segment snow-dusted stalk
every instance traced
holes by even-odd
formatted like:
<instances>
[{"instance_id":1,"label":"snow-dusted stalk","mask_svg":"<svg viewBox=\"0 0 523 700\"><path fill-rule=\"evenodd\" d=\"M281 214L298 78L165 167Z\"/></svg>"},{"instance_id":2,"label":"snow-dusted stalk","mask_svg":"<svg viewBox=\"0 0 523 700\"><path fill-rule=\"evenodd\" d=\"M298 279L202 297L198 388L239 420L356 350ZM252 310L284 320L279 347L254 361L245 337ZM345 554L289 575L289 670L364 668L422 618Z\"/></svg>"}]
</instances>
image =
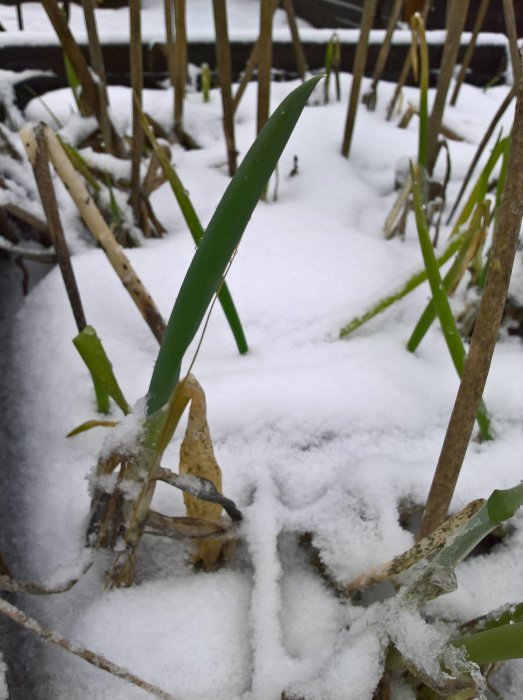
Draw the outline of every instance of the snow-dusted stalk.
<instances>
[{"instance_id":1,"label":"snow-dusted stalk","mask_svg":"<svg viewBox=\"0 0 523 700\"><path fill-rule=\"evenodd\" d=\"M432 175L438 152L438 143L448 91L456 63L460 46L461 35L464 27L470 0L451 0L447 10L447 32L439 72L437 90L429 120L427 150L427 172Z\"/></svg>"},{"instance_id":2,"label":"snow-dusted stalk","mask_svg":"<svg viewBox=\"0 0 523 700\"><path fill-rule=\"evenodd\" d=\"M481 0L474 23L471 39L466 51L458 74L456 79L455 86L450 99L450 105L455 106L460 91L466 75L468 71L477 42L478 35L482 28L486 13L490 3L490 0Z\"/></svg>"},{"instance_id":3,"label":"snow-dusted stalk","mask_svg":"<svg viewBox=\"0 0 523 700\"><path fill-rule=\"evenodd\" d=\"M365 0L360 27L360 32L355 54L352 72L353 76L343 139L341 152L344 157L349 157L359 100L361 84L364 75L368 52L369 37L374 19L377 4L377 0Z\"/></svg>"},{"instance_id":4,"label":"snow-dusted stalk","mask_svg":"<svg viewBox=\"0 0 523 700\"><path fill-rule=\"evenodd\" d=\"M449 224L457 209L472 175L481 156L497 125L509 106L516 94L516 89L514 86L508 93L494 116L480 142L469 167L466 175L462 182L460 189L455 202L453 205L447 220L447 225Z\"/></svg>"},{"instance_id":5,"label":"snow-dusted stalk","mask_svg":"<svg viewBox=\"0 0 523 700\"><path fill-rule=\"evenodd\" d=\"M466 352L459 333L437 265L425 218L419 173L411 165L411 174L412 190L416 224L420 245L435 308L447 346L457 373L461 378L465 364ZM491 439L490 430L490 422L485 408L480 401L477 408L477 418L482 438L486 440Z\"/></svg>"},{"instance_id":6,"label":"snow-dusted stalk","mask_svg":"<svg viewBox=\"0 0 523 700\"><path fill-rule=\"evenodd\" d=\"M427 534L440 524L446 516L470 439L476 414L486 382L504 309L512 268L517 247L523 214L523 83L519 81L516 111L505 187L491 249L487 277L460 385L438 462L421 524L420 536Z\"/></svg>"},{"instance_id":7,"label":"snow-dusted stalk","mask_svg":"<svg viewBox=\"0 0 523 700\"><path fill-rule=\"evenodd\" d=\"M165 324L154 302L148 293L110 229L86 188L81 176L77 173L53 131L45 125L43 131L45 135L49 152L49 156L59 176L64 183L87 226L104 251L109 261L146 321L157 340L161 342L165 328ZM33 130L26 128L19 133L31 159L35 151L36 143Z\"/></svg>"},{"instance_id":8,"label":"snow-dusted stalk","mask_svg":"<svg viewBox=\"0 0 523 700\"><path fill-rule=\"evenodd\" d=\"M175 700L174 696L158 687L140 678L123 667L114 663L102 655L67 639L56 631L43 626L33 618L29 617L21 610L4 599L0 598L0 613L26 629L36 634L44 641L55 645L81 658L95 667L138 687L156 697L165 700Z\"/></svg>"},{"instance_id":9,"label":"snow-dusted stalk","mask_svg":"<svg viewBox=\"0 0 523 700\"><path fill-rule=\"evenodd\" d=\"M215 25L217 66L222 100L223 116L223 125L227 149L229 176L233 176L236 170L236 150L234 130L234 112L232 100L232 69L230 45L228 35L226 0L213 0L214 21Z\"/></svg>"}]
</instances>

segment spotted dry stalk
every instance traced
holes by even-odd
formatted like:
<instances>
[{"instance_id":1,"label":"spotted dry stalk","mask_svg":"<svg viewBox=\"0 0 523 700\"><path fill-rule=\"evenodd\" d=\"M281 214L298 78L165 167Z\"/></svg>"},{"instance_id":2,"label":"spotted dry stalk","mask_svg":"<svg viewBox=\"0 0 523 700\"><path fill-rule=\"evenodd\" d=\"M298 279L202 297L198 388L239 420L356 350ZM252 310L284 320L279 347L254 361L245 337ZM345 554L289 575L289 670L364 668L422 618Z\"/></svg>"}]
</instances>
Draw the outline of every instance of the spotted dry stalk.
<instances>
[{"instance_id":1,"label":"spotted dry stalk","mask_svg":"<svg viewBox=\"0 0 523 700\"><path fill-rule=\"evenodd\" d=\"M487 277L461 381L425 508L419 535L423 537L439 526L447 514L471 436L475 418L485 386L503 314L523 216L523 80L518 85L516 109L506 182L490 254Z\"/></svg>"}]
</instances>

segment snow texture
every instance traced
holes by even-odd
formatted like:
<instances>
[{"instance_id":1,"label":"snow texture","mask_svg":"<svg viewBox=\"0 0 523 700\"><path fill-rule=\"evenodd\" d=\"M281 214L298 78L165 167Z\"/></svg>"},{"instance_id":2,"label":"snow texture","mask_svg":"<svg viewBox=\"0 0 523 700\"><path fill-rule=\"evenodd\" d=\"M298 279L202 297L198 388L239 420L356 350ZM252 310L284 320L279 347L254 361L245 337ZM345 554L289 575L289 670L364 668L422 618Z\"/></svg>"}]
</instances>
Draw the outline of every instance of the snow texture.
<instances>
[{"instance_id":1,"label":"snow texture","mask_svg":"<svg viewBox=\"0 0 523 700\"><path fill-rule=\"evenodd\" d=\"M405 240L384 241L382 224L394 201L394 165L417 150L417 123L401 131L384 116L393 85L380 85L377 111L370 113L360 106L350 160L339 155L351 77L342 75L342 102L307 107L279 163L278 202L272 200L276 182L270 182L268 202L257 206L227 279L251 349L240 358L220 308L214 310L194 370L206 393L210 427L223 476L223 491L244 513L235 559L223 570L206 575L192 572L188 543L145 537L139 552L136 586L105 593L102 579L109 560L100 552L92 568L69 594L32 602L34 613L42 622L186 700L278 700L285 687L313 700L370 700L381 675L385 641L389 634L428 671L435 671L436 653L446 638L417 616L405 613L380 625L384 602L370 599L366 609L337 594L330 582L347 583L412 546L413 535L400 520L400 506L424 503L459 383L437 322L414 355L404 346L430 295L426 284L344 341L337 340L340 328L423 266L411 218ZM70 340L77 332L58 270L53 269L26 298L13 326L17 351L12 372L21 398L24 435L18 449L29 535L27 565L35 579L60 581L82 553L90 504L88 478L101 451L130 448L136 438L139 410L124 420L115 406L110 417L123 422L112 434L102 427L66 440L67 431L97 414L91 381ZM129 403L145 397L158 346L102 253L91 242L65 190L57 189L86 317L98 332ZM496 488L511 487L521 479L523 380L520 339L503 335L495 354L485 394L497 440L487 444L471 443L452 505L453 512ZM457 571L458 590L430 604L427 611L450 623L461 622L507 603L523 601L523 526L518 515L506 544L465 562ZM219 94L213 90L209 105L196 93L187 93L185 125L203 148L191 151L173 146L173 162L205 226L228 183ZM167 184L154 193L151 204L168 231L163 240L147 240L127 254L166 319L195 248ZM453 166L447 201L452 202L483 132L509 88L496 86L484 92L465 85L457 106L447 108L446 116L466 139L449 143ZM143 698L146 694L49 647L46 652L47 696L59 700ZM250 85L236 114L237 144L241 159L255 136L256 86ZM45 101L73 140L84 126L74 115L69 91L48 94ZM171 119L172 91L144 91L145 110L166 127ZM110 88L111 107L118 129L129 132L132 96L127 88ZM159 484L152 507L168 516L185 514L181 492ZM231 32L256 31L253 0L233 4ZM520 698L523 682L521 664L500 676L505 698ZM23 6L29 30L49 36L38 7ZM34 184L28 177L25 192L11 192L31 210L39 211ZM165 454L163 465L177 471L181 431ZM106 39L116 35L122 14L106 10L109 21L100 28ZM39 101L27 106L26 119L54 122ZM189 32L196 30L205 2L189 2ZM297 83L272 85L273 108ZM143 2L149 28L162 3ZM457 310L466 303L466 290L460 287L453 302ZM521 255L514 279L514 294L521 294ZM72 4L72 26L78 28L80 7ZM408 689L396 685L397 698L410 698ZM5 25L12 8L1 7L0 19ZM417 91L405 89L405 99L416 103ZM502 124L507 133L513 114L507 112ZM87 150L84 157L101 163L100 157ZM440 251L450 231L442 227ZM328 577L318 573L318 556ZM298 175L290 176L297 156Z\"/></svg>"}]
</instances>

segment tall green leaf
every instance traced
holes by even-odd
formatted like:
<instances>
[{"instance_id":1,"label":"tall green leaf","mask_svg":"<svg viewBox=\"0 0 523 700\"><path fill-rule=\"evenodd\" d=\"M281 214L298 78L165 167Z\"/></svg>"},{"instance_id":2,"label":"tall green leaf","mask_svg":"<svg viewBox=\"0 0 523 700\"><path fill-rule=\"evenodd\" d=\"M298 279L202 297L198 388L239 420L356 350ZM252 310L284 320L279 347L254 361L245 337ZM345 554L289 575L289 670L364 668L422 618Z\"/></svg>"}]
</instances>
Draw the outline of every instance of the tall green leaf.
<instances>
[{"instance_id":1,"label":"tall green leaf","mask_svg":"<svg viewBox=\"0 0 523 700\"><path fill-rule=\"evenodd\" d=\"M222 198L209 224L189 267L174 305L154 369L150 384L147 412L149 416L163 407L169 400L180 378L182 359L199 328L214 295L222 284L225 271L240 241L250 218L307 101L322 76L317 76L297 88L282 102L265 125L243 160Z\"/></svg>"}]
</instances>

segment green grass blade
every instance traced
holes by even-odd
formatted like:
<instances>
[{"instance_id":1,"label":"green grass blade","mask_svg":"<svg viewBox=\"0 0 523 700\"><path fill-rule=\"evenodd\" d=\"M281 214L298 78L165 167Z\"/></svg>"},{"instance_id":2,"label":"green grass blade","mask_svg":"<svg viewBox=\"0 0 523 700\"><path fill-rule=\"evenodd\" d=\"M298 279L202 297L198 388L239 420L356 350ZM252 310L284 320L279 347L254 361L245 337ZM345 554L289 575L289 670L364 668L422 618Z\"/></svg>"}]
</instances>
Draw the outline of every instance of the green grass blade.
<instances>
[{"instance_id":1,"label":"green grass blade","mask_svg":"<svg viewBox=\"0 0 523 700\"><path fill-rule=\"evenodd\" d=\"M484 168L480 174L458 219L455 225L451 235L455 235L462 225L467 222L477 204L485 199L488 189L488 184L489 178L496 164L507 148L507 142L511 137L506 137L502 139L499 137Z\"/></svg>"},{"instance_id":2,"label":"green grass blade","mask_svg":"<svg viewBox=\"0 0 523 700\"><path fill-rule=\"evenodd\" d=\"M452 645L465 648L469 659L480 665L494 663L507 660L523 658L523 622L509 624L462 637L452 641Z\"/></svg>"},{"instance_id":3,"label":"green grass blade","mask_svg":"<svg viewBox=\"0 0 523 700\"><path fill-rule=\"evenodd\" d=\"M317 76L298 87L283 101L265 125L243 160L222 198L197 249L186 275L173 308L151 379L147 412L149 416L167 404L179 380L183 356L195 336L213 297L223 280L223 275L241 239L249 220L306 103L321 76Z\"/></svg>"},{"instance_id":4,"label":"green grass blade","mask_svg":"<svg viewBox=\"0 0 523 700\"><path fill-rule=\"evenodd\" d=\"M100 398L110 396L126 415L130 412L130 408L119 386L115 376L110 362L100 340L92 326L86 326L73 340L74 344L89 370L91 374L97 395L98 402L98 392L100 392ZM108 401L106 410L100 412L108 413Z\"/></svg>"},{"instance_id":5,"label":"green grass blade","mask_svg":"<svg viewBox=\"0 0 523 700\"><path fill-rule=\"evenodd\" d=\"M466 356L466 352L453 316L439 271L426 222L418 174L411 164L411 180L416 223L423 259L425 265L435 307L446 343L454 365L459 376L462 377ZM490 421L483 403L478 411L477 418L482 438L486 440L492 439L490 432Z\"/></svg>"},{"instance_id":6,"label":"green grass blade","mask_svg":"<svg viewBox=\"0 0 523 700\"><path fill-rule=\"evenodd\" d=\"M144 132L156 154L177 201L195 243L199 245L204 233L203 227L188 195L182 183L164 150L160 147L148 122L146 116L141 112L141 119ZM231 329L237 345L238 351L242 354L248 353L248 346L240 320L231 295L226 283L222 284L218 294L218 298Z\"/></svg>"},{"instance_id":7,"label":"green grass blade","mask_svg":"<svg viewBox=\"0 0 523 700\"><path fill-rule=\"evenodd\" d=\"M464 235L463 242L450 269L445 276L443 280L443 285L446 295L459 282L458 278L462 275L469 254L469 250L480 232L480 227L484 219L485 212L488 217L488 202L485 207L479 205L473 217L472 223L469 229ZM437 315L434 300L430 300L411 335L407 344L407 349L411 352L415 352Z\"/></svg>"},{"instance_id":8,"label":"green grass blade","mask_svg":"<svg viewBox=\"0 0 523 700\"><path fill-rule=\"evenodd\" d=\"M427 280L427 271L423 269L411 276L399 290L381 299L362 315L353 319L339 331L339 338L345 337L384 311L398 301L402 299L418 287ZM439 268L446 263L457 251L462 245L466 234L463 234L451 241L447 248L436 261Z\"/></svg>"}]
</instances>

